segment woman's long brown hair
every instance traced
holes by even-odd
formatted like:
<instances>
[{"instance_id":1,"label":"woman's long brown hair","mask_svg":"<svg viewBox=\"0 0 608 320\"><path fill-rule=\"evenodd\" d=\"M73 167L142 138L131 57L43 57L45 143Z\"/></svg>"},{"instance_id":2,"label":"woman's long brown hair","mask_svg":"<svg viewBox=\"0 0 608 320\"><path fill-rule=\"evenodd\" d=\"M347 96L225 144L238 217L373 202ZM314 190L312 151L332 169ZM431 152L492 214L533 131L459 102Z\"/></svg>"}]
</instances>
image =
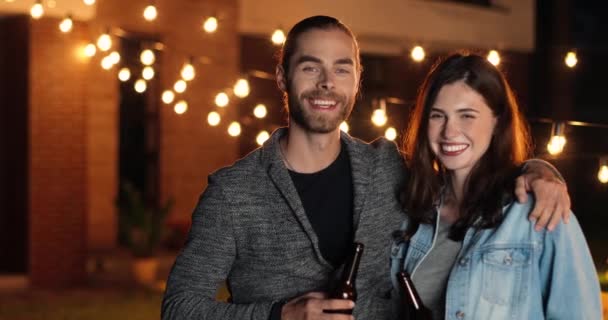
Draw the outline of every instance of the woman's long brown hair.
<instances>
[{"instance_id":1,"label":"woman's long brown hair","mask_svg":"<svg viewBox=\"0 0 608 320\"><path fill-rule=\"evenodd\" d=\"M512 193L515 179L519 172L520 165L531 155L531 144L528 126L519 108L513 93L503 74L483 57L475 54L463 54L458 53L450 56L436 64L426 78L419 91L415 107L411 116L408 128L404 136L403 145L404 154L409 171L409 181L402 190L401 201L415 229L419 223L431 223L435 220L434 204L439 198L442 186L448 183L448 176L430 148L428 137L428 124L430 111L442 86L462 80L471 88L481 95L497 120L490 146L471 171L465 183L463 198L459 209L460 217L453 227L450 235L451 239L462 239L468 227L486 228L493 227L501 222L504 196Z\"/></svg>"}]
</instances>

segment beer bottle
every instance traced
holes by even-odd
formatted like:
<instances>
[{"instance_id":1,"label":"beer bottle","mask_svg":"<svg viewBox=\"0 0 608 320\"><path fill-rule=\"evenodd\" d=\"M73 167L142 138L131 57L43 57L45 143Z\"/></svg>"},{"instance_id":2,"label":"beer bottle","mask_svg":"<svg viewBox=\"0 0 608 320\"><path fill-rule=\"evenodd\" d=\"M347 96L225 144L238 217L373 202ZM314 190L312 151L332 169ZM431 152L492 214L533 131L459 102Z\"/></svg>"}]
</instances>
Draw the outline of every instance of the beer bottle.
<instances>
[{"instance_id":1,"label":"beer bottle","mask_svg":"<svg viewBox=\"0 0 608 320\"><path fill-rule=\"evenodd\" d=\"M347 299L355 302L357 298L357 294L355 282L360 262L364 247L365 246L361 243L354 242L353 245L352 251L344 266L340 279L340 281L328 297L331 299ZM346 310L323 310L326 313L352 314L353 310L351 308Z\"/></svg>"},{"instance_id":2,"label":"beer bottle","mask_svg":"<svg viewBox=\"0 0 608 320\"><path fill-rule=\"evenodd\" d=\"M403 300L402 307L402 313L401 320L433 320L432 312L424 306L414 285L408 273L404 271L398 273L398 281L401 288Z\"/></svg>"}]
</instances>

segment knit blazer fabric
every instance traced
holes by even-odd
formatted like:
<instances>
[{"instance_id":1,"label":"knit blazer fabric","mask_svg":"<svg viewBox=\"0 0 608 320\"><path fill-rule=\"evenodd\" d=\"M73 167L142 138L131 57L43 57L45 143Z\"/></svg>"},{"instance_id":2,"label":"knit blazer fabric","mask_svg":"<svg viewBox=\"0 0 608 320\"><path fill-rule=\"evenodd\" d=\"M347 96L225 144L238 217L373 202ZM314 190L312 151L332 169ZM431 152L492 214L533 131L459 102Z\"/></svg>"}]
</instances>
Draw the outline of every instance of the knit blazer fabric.
<instances>
[{"instance_id":1,"label":"knit blazer fabric","mask_svg":"<svg viewBox=\"0 0 608 320\"><path fill-rule=\"evenodd\" d=\"M162 319L248 319L267 320L273 303L285 301L311 291L325 291L338 271L322 256L316 235L307 217L295 187L281 157L278 140L286 133L285 127L277 130L265 144L231 166L219 170L209 176L207 188L201 196L192 216L192 224L186 245L177 258L169 277L162 307ZM393 317L390 300L389 262L393 231L398 229L404 217L397 200L399 188L405 177L403 161L394 143L383 139L367 144L341 132L341 138L347 149L351 162L354 199L353 208L354 240L365 244L356 284L359 296L354 313L355 319L389 319ZM230 303L216 302L215 298L218 285L226 279L232 296Z\"/></svg>"}]
</instances>

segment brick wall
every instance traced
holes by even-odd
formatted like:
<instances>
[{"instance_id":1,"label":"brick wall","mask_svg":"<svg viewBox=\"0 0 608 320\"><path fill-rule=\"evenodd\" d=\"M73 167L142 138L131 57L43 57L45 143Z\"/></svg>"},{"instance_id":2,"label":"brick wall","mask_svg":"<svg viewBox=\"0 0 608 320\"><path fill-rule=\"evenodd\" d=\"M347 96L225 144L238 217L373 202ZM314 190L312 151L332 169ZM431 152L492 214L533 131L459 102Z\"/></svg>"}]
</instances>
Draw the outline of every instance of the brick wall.
<instances>
[{"instance_id":1,"label":"brick wall","mask_svg":"<svg viewBox=\"0 0 608 320\"><path fill-rule=\"evenodd\" d=\"M239 44L237 31L238 19L237 1L157 0L156 5L159 13L156 22L146 22L142 16L143 8L148 4L147 0L127 1L107 0L98 2L96 19L90 22L92 34L96 37L107 27L117 27L127 32L160 39L165 46L157 65L161 87L156 98L160 106L160 186L161 202L173 197L175 201L170 221L180 223L189 223L192 209L199 195L206 185L206 176L221 166L231 164L237 156L237 141L226 133L227 123L222 123L220 127L210 128L206 122L207 113L215 108L213 102L216 93L233 84L238 76ZM98 198L98 204L89 204L89 221L95 219L99 221L108 209L101 208L115 195L118 154L110 152L109 147L116 149L115 142L108 142L106 138L117 139L117 79L98 83L97 95L104 101L94 100L96 110L103 110L103 119L95 120L98 125L96 129L89 127L89 134L99 137L95 144L89 137L89 169L95 164L99 172L88 175L97 182L89 184L89 195L91 199ZM198 75L188 86L186 93L177 97L188 100L189 108L185 114L179 116L173 112L173 105L165 105L160 102L160 94L163 90L171 88L179 76L180 68L190 56L204 58L205 63L194 63ZM94 226L89 222L89 227L97 230L90 233L90 237L98 234L91 243L99 247L102 242L101 235L115 234L115 222L105 221ZM205 34L201 28L204 17L214 14L220 17L219 30L213 34ZM233 108L223 111L227 118L233 118L237 111ZM107 147L98 151L98 141L103 141Z\"/></svg>"},{"instance_id":2,"label":"brick wall","mask_svg":"<svg viewBox=\"0 0 608 320\"><path fill-rule=\"evenodd\" d=\"M176 201L170 221L189 224L192 208L206 184L206 176L218 167L232 163L237 156L237 140L226 133L227 121L236 115L235 104L221 112L227 118L219 127L211 128L206 123L207 113L215 108L213 102L216 93L232 86L238 75L238 67L237 0L223 1L165 0L156 2L160 15L155 23L146 22L140 15L148 0L127 1L108 0L99 2L96 17L89 22L77 22L71 34L61 34L58 29L59 19L47 18L30 22L29 95L29 127L30 161L29 165L30 247L30 278L33 286L56 287L79 283L85 278L85 263L88 250L110 249L116 246L117 218L114 204L118 181L118 112L119 100L117 70L105 71L99 65L101 55L88 59L76 54L85 43L93 41L108 27L119 28L128 32L159 38L166 46L158 66L161 86L156 98L160 104L160 91L171 87L178 78L181 65L191 56L203 58L196 64L197 76L183 96L189 102L189 110L183 115L174 114L172 106L162 105L159 124L161 137L160 172L161 201L173 197ZM214 35L205 34L201 29L203 18L216 13L220 18L220 28Z\"/></svg>"},{"instance_id":3,"label":"brick wall","mask_svg":"<svg viewBox=\"0 0 608 320\"><path fill-rule=\"evenodd\" d=\"M30 204L30 278L32 285L46 287L68 286L82 281L85 275L86 239L87 182L86 173L86 139L87 111L85 103L85 85L87 65L84 61L77 58L77 50L86 34L86 29L78 25L72 34L66 35L59 32L57 19L48 18L30 22L30 67L29 71L30 113L29 117L30 151Z\"/></svg>"}]
</instances>

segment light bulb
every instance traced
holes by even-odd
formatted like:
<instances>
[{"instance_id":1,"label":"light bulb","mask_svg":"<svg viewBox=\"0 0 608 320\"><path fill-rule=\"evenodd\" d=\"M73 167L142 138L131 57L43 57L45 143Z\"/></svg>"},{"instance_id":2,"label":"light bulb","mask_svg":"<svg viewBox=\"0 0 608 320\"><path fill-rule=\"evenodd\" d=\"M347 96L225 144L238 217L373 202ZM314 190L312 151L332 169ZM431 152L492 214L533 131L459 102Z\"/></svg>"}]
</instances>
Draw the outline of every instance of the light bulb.
<instances>
[{"instance_id":1,"label":"light bulb","mask_svg":"<svg viewBox=\"0 0 608 320\"><path fill-rule=\"evenodd\" d=\"M146 7L143 12L144 19L148 21L154 21L157 17L158 13L157 8L153 5L151 4L147 6Z\"/></svg>"},{"instance_id":2,"label":"light bulb","mask_svg":"<svg viewBox=\"0 0 608 320\"><path fill-rule=\"evenodd\" d=\"M229 98L227 94L223 92L217 94L215 100L215 104L219 107L226 107L229 103Z\"/></svg>"},{"instance_id":3,"label":"light bulb","mask_svg":"<svg viewBox=\"0 0 608 320\"><path fill-rule=\"evenodd\" d=\"M548 142L547 148L548 152L552 155L556 155L562 152L566 143L566 140L564 136L559 135L555 135L553 136L552 136L549 143Z\"/></svg>"},{"instance_id":4,"label":"light bulb","mask_svg":"<svg viewBox=\"0 0 608 320\"><path fill-rule=\"evenodd\" d=\"M183 80L188 81L190 81L194 79L196 74L195 71L194 66L190 63L186 63L182 68L180 73Z\"/></svg>"},{"instance_id":5,"label":"light bulb","mask_svg":"<svg viewBox=\"0 0 608 320\"><path fill-rule=\"evenodd\" d=\"M209 17L204 21L203 28L207 33L212 33L216 31L218 27L218 19L212 16L210 17Z\"/></svg>"},{"instance_id":6,"label":"light bulb","mask_svg":"<svg viewBox=\"0 0 608 320\"><path fill-rule=\"evenodd\" d=\"M86 45L83 50L85 56L90 58L91 57L95 56L97 49L95 45L91 43L90 43Z\"/></svg>"},{"instance_id":7,"label":"light bulb","mask_svg":"<svg viewBox=\"0 0 608 320\"><path fill-rule=\"evenodd\" d=\"M154 78L155 74L153 67L149 66L145 66L142 71L142 75L143 79L148 80L150 80Z\"/></svg>"},{"instance_id":8,"label":"light bulb","mask_svg":"<svg viewBox=\"0 0 608 320\"><path fill-rule=\"evenodd\" d=\"M346 132L344 133L348 133L350 128L349 127L348 123L344 121L340 124L340 126L339 127L341 131Z\"/></svg>"},{"instance_id":9,"label":"light bulb","mask_svg":"<svg viewBox=\"0 0 608 320\"><path fill-rule=\"evenodd\" d=\"M112 46L112 41L111 37L108 33L104 33L98 38L97 43L97 47L102 51L108 51Z\"/></svg>"},{"instance_id":10,"label":"light bulb","mask_svg":"<svg viewBox=\"0 0 608 320\"><path fill-rule=\"evenodd\" d=\"M577 56L575 52L569 51L571 52L568 52L565 58L565 63L569 68L573 68L577 65L578 61Z\"/></svg>"},{"instance_id":11,"label":"light bulb","mask_svg":"<svg viewBox=\"0 0 608 320\"><path fill-rule=\"evenodd\" d=\"M384 126L387 122L388 119L387 118L385 110L381 109L375 109L372 116L372 120L373 124L379 127L380 127Z\"/></svg>"},{"instance_id":12,"label":"light bulb","mask_svg":"<svg viewBox=\"0 0 608 320\"><path fill-rule=\"evenodd\" d=\"M240 98L244 98L248 96L250 92L249 82L245 79L239 79L236 83L233 89L234 95Z\"/></svg>"},{"instance_id":13,"label":"light bulb","mask_svg":"<svg viewBox=\"0 0 608 320\"><path fill-rule=\"evenodd\" d=\"M276 29L273 33L271 37L272 43L276 45L282 45L285 41L286 40L285 33L280 29Z\"/></svg>"},{"instance_id":14,"label":"light bulb","mask_svg":"<svg viewBox=\"0 0 608 320\"><path fill-rule=\"evenodd\" d=\"M174 111L175 113L180 115L185 113L187 111L188 107L188 105L186 101L182 100L178 102L177 102L174 107Z\"/></svg>"},{"instance_id":15,"label":"light bulb","mask_svg":"<svg viewBox=\"0 0 608 320\"><path fill-rule=\"evenodd\" d=\"M598 172L598 180L602 183L608 183L608 165L606 164L605 164L601 166Z\"/></svg>"},{"instance_id":16,"label":"light bulb","mask_svg":"<svg viewBox=\"0 0 608 320\"><path fill-rule=\"evenodd\" d=\"M129 69L125 67L126 68L122 68L119 72L118 77L120 81L125 82L129 80L131 76L131 73Z\"/></svg>"},{"instance_id":17,"label":"light bulb","mask_svg":"<svg viewBox=\"0 0 608 320\"><path fill-rule=\"evenodd\" d=\"M162 95L162 101L166 104L170 104L174 101L175 97L175 94L170 90L165 90Z\"/></svg>"},{"instance_id":18,"label":"light bulb","mask_svg":"<svg viewBox=\"0 0 608 320\"><path fill-rule=\"evenodd\" d=\"M187 87L187 83L183 80L179 80L177 81L176 81L173 88L176 93L182 93L186 91Z\"/></svg>"},{"instance_id":19,"label":"light bulb","mask_svg":"<svg viewBox=\"0 0 608 320\"><path fill-rule=\"evenodd\" d=\"M31 17L34 19L40 19L44 14L44 8L40 1L38 1L31 7L30 11Z\"/></svg>"},{"instance_id":20,"label":"light bulb","mask_svg":"<svg viewBox=\"0 0 608 320\"><path fill-rule=\"evenodd\" d=\"M146 81L142 79L139 79L135 82L134 87L136 91L136 92L141 93L145 92L147 89L147 85Z\"/></svg>"},{"instance_id":21,"label":"light bulb","mask_svg":"<svg viewBox=\"0 0 608 320\"><path fill-rule=\"evenodd\" d=\"M208 114L207 120L210 126L217 126L221 121L221 117L218 112L213 111Z\"/></svg>"},{"instance_id":22,"label":"light bulb","mask_svg":"<svg viewBox=\"0 0 608 320\"><path fill-rule=\"evenodd\" d=\"M391 127L390 127L386 129L385 134L386 139L391 140L389 141L393 141L395 140L397 136L397 132L395 128Z\"/></svg>"},{"instance_id":23,"label":"light bulb","mask_svg":"<svg viewBox=\"0 0 608 320\"><path fill-rule=\"evenodd\" d=\"M495 50L492 50L488 53L487 58L487 59L492 65L497 66L500 64L501 60L499 53Z\"/></svg>"},{"instance_id":24,"label":"light bulb","mask_svg":"<svg viewBox=\"0 0 608 320\"><path fill-rule=\"evenodd\" d=\"M267 114L267 109L265 105L263 104L257 104L253 111L255 117L260 119L264 118Z\"/></svg>"},{"instance_id":25,"label":"light bulb","mask_svg":"<svg viewBox=\"0 0 608 320\"><path fill-rule=\"evenodd\" d=\"M61 32L66 33L70 32L72 30L73 26L73 21L70 15L67 16L67 17L63 19L59 25L59 28Z\"/></svg>"},{"instance_id":26,"label":"light bulb","mask_svg":"<svg viewBox=\"0 0 608 320\"><path fill-rule=\"evenodd\" d=\"M230 136L235 137L239 136L241 133L241 125L237 122L233 122L229 125L228 130L228 132Z\"/></svg>"},{"instance_id":27,"label":"light bulb","mask_svg":"<svg viewBox=\"0 0 608 320\"><path fill-rule=\"evenodd\" d=\"M262 145L268 140L270 136L268 132L266 131L262 131L256 136L256 140L257 144L261 146Z\"/></svg>"},{"instance_id":28,"label":"light bulb","mask_svg":"<svg viewBox=\"0 0 608 320\"><path fill-rule=\"evenodd\" d=\"M140 55L140 61L145 65L150 65L154 64L156 58L154 53L152 50L148 49L144 50L143 50Z\"/></svg>"},{"instance_id":29,"label":"light bulb","mask_svg":"<svg viewBox=\"0 0 608 320\"><path fill-rule=\"evenodd\" d=\"M414 61L419 62L423 61L426 55L424 49L420 46L416 46L412 49L411 54L411 56Z\"/></svg>"},{"instance_id":30,"label":"light bulb","mask_svg":"<svg viewBox=\"0 0 608 320\"><path fill-rule=\"evenodd\" d=\"M83 0L84 4L90 6L95 4L96 0Z\"/></svg>"},{"instance_id":31,"label":"light bulb","mask_svg":"<svg viewBox=\"0 0 608 320\"><path fill-rule=\"evenodd\" d=\"M112 51L109 56L113 64L115 65L119 63L121 58L120 54L116 51Z\"/></svg>"},{"instance_id":32,"label":"light bulb","mask_svg":"<svg viewBox=\"0 0 608 320\"><path fill-rule=\"evenodd\" d=\"M112 58L109 56L105 56L101 61L101 65L104 70L110 70L114 65Z\"/></svg>"}]
</instances>

